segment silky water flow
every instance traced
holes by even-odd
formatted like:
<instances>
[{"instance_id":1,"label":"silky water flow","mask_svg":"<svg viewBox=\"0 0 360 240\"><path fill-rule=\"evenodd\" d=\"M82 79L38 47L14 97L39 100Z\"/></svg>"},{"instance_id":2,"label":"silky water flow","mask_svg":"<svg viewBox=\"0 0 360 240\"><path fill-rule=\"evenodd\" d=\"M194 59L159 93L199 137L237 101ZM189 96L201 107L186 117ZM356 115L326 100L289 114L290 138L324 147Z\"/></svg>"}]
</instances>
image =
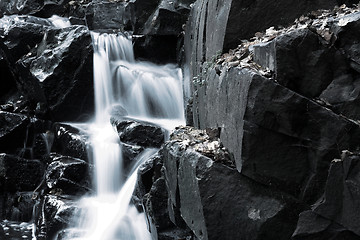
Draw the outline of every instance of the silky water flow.
<instances>
[{"instance_id":1,"label":"silky water flow","mask_svg":"<svg viewBox=\"0 0 360 240\"><path fill-rule=\"evenodd\" d=\"M135 207L130 204L132 194L136 183L137 173L137 167L155 153L157 149L146 149L138 158L133 171L126 175L130 176L126 179L122 165L122 151L118 136L115 129L110 123L110 113L114 108L126 113L126 118L156 124L167 130L171 130L177 125L184 124L183 100L181 85L181 70L172 65L159 66L151 63L135 61L131 40L123 34L101 34L93 32L92 34L94 49L94 77L95 99L95 119L89 126L91 139L92 157L95 170L94 174L95 196L85 197L80 201L81 213L78 220L79 224L73 236L69 235L68 239L105 240L147 240L151 239L144 214L137 211Z\"/></svg>"}]
</instances>

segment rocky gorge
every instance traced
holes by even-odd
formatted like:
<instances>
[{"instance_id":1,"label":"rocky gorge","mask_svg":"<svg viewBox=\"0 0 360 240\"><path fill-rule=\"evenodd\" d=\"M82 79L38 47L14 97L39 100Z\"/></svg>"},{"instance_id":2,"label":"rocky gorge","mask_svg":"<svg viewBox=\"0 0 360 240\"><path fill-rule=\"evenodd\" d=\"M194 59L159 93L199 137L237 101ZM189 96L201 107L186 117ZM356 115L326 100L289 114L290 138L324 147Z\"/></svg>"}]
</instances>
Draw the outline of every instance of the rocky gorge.
<instances>
[{"instance_id":1,"label":"rocky gorge","mask_svg":"<svg viewBox=\"0 0 360 240\"><path fill-rule=\"evenodd\" d=\"M148 147L161 149L139 167L137 184L131 200L140 212L144 212L152 239L167 240L194 239L238 239L251 240L292 239L297 240L334 239L360 239L360 179L359 174L360 148L360 94L360 4L355 0L277 1L187 0L136 0L120 1L96 0L80 1L6 0L0 2L0 202L0 239L67 239L68 227L75 226L74 217L80 212L77 202L83 195L91 195L94 191L94 165L88 153L93 147L85 126L76 123L88 121L94 114L93 49L91 31L108 33L127 32L131 35L136 59L154 62L158 64L175 63L183 68L183 87L187 125L177 127L168 139L166 130L149 123L126 118L128 112L121 107L113 108L109 121L117 132L123 150L124 168L128 173L134 165L134 160ZM66 26L58 25L66 21Z\"/></svg>"}]
</instances>

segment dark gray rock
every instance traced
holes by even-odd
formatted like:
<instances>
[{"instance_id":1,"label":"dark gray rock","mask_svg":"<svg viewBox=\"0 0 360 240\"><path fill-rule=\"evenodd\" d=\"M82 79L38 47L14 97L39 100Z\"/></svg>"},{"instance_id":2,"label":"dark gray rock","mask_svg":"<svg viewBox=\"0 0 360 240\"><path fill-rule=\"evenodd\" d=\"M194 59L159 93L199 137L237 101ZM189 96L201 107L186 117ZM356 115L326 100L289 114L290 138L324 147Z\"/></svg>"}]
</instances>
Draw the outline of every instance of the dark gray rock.
<instances>
[{"instance_id":1,"label":"dark gray rock","mask_svg":"<svg viewBox=\"0 0 360 240\"><path fill-rule=\"evenodd\" d=\"M329 240L327 239L334 240L356 240L360 239L360 237L336 223L317 214L310 210L302 212L299 216L299 220L295 231L291 239L298 240Z\"/></svg>"},{"instance_id":2,"label":"dark gray rock","mask_svg":"<svg viewBox=\"0 0 360 240\"><path fill-rule=\"evenodd\" d=\"M276 80L281 84L298 93L311 98L318 97L333 80L347 72L347 67L345 59L341 52L333 48L326 46L319 35L306 28L293 31L287 34L282 35L265 44L254 46L254 61L274 72Z\"/></svg>"},{"instance_id":3,"label":"dark gray rock","mask_svg":"<svg viewBox=\"0 0 360 240\"><path fill-rule=\"evenodd\" d=\"M0 191L3 192L31 191L33 192L40 183L43 178L44 170L44 164L38 160L29 160L6 154L2 153L0 156Z\"/></svg>"},{"instance_id":4,"label":"dark gray rock","mask_svg":"<svg viewBox=\"0 0 360 240\"><path fill-rule=\"evenodd\" d=\"M116 127L119 136L121 141L125 143L138 145L144 147L160 147L164 140L164 131L159 127L145 123L142 123L129 120L124 120L112 118L111 121L112 125Z\"/></svg>"},{"instance_id":5,"label":"dark gray rock","mask_svg":"<svg viewBox=\"0 0 360 240\"><path fill-rule=\"evenodd\" d=\"M81 195L89 191L91 186L90 167L85 161L67 156L51 155L52 162L48 166L45 175L45 183L48 191L52 193L61 194Z\"/></svg>"},{"instance_id":6,"label":"dark gray rock","mask_svg":"<svg viewBox=\"0 0 360 240\"><path fill-rule=\"evenodd\" d=\"M123 160L123 164L124 172L126 173L130 173L134 166L135 166L137 158L143 151L144 149L144 147L134 145L123 143L121 143L122 153Z\"/></svg>"},{"instance_id":7,"label":"dark gray rock","mask_svg":"<svg viewBox=\"0 0 360 240\"><path fill-rule=\"evenodd\" d=\"M18 81L21 91L31 100L35 102L44 102L50 109L51 118L57 121L71 121L88 119L93 110L93 92L92 69L92 47L90 34L88 28L81 26L68 27L70 28L60 29L52 28L47 31L42 41L32 53L23 58L18 62L17 67L21 74ZM43 95L45 99L39 99L39 95Z\"/></svg>"},{"instance_id":8,"label":"dark gray rock","mask_svg":"<svg viewBox=\"0 0 360 240\"><path fill-rule=\"evenodd\" d=\"M172 135L170 141L165 144L156 157L148 161L140 169L139 184L138 192L145 203L145 210L152 225L152 233L159 239L177 239L176 235L188 239L289 239L295 227L298 213L302 209L302 205L288 195L266 187L238 173L235 169L223 164L225 163L231 166L229 156L223 154L224 150L217 137L207 135L206 130L196 130L185 127L179 127ZM211 155L213 159L204 156ZM188 232L189 228L192 233Z\"/></svg>"},{"instance_id":9,"label":"dark gray rock","mask_svg":"<svg viewBox=\"0 0 360 240\"><path fill-rule=\"evenodd\" d=\"M285 26L287 25L303 14L319 9L331 9L337 5L340 5L346 3L355 3L354 1L338 0L319 0L310 2L305 0L299 1L291 1L281 0L276 2L260 0L261 1L232 1L231 9L227 20L226 33L224 41L224 48L227 49L236 47L239 39L246 39L252 37L255 32L263 31L272 26ZM253 26L250 28L246 26Z\"/></svg>"},{"instance_id":10,"label":"dark gray rock","mask_svg":"<svg viewBox=\"0 0 360 240\"><path fill-rule=\"evenodd\" d=\"M53 128L54 135L54 139L51 151L58 153L65 156L69 156L87 161L89 161L88 151L90 147L88 138L89 138L85 132L80 129L66 124L56 123Z\"/></svg>"},{"instance_id":11,"label":"dark gray rock","mask_svg":"<svg viewBox=\"0 0 360 240\"><path fill-rule=\"evenodd\" d=\"M217 160L206 157L199 153L206 153L205 145L211 150L217 141L203 142L203 146L200 142L192 146L186 135L184 141L180 141L182 133L166 144L163 149L164 153L163 157L166 183L169 195L169 205L173 208L179 208L181 216L187 225L199 239L289 239L295 227L298 212L301 207L289 196L263 186L240 174L234 169L224 165Z\"/></svg>"},{"instance_id":12,"label":"dark gray rock","mask_svg":"<svg viewBox=\"0 0 360 240\"><path fill-rule=\"evenodd\" d=\"M335 19L331 29L334 33L335 42L334 43L337 48L344 53L348 67L346 69L339 64L339 68L342 72L342 74L337 76L325 90L320 94L320 99L323 99L330 104L334 110L350 118L357 120L360 118L360 110L358 106L360 99L360 94L358 90L360 82L360 59L358 33L360 29L360 13L353 13L338 19Z\"/></svg>"},{"instance_id":13,"label":"dark gray rock","mask_svg":"<svg viewBox=\"0 0 360 240\"><path fill-rule=\"evenodd\" d=\"M179 62L183 41L184 26L190 11L190 4L195 0L185 1L170 1L164 0L146 1L146 5L142 0L137 0L135 3L137 21L134 33L136 37L133 39L134 45L134 52L137 59L150 61L162 64Z\"/></svg>"},{"instance_id":14,"label":"dark gray rock","mask_svg":"<svg viewBox=\"0 0 360 240\"><path fill-rule=\"evenodd\" d=\"M162 0L156 10L149 18L145 24L141 34L148 35L173 35L178 36L183 30L182 26L185 22L189 13L190 9L183 5L176 5L176 1L172 1Z\"/></svg>"},{"instance_id":15,"label":"dark gray rock","mask_svg":"<svg viewBox=\"0 0 360 240\"><path fill-rule=\"evenodd\" d=\"M260 32L272 26L276 27L280 25L285 26L291 23L298 17L313 10L322 9L330 9L339 4L348 3L354 3L354 1L338 0L340 1L332 0L328 1L320 0L310 2L305 0L297 1L289 1L285 0L277 1L267 1L263 0L255 1L243 1L221 0L212 1L206 0L197 0L192 8L187 24L186 22L185 47L186 64L190 67L190 80L202 74L206 74L202 65L205 62L209 62L220 53L236 47L240 44L242 39L248 39L254 36L255 32Z\"/></svg>"},{"instance_id":16,"label":"dark gray rock","mask_svg":"<svg viewBox=\"0 0 360 240\"><path fill-rule=\"evenodd\" d=\"M158 178L153 184L148 194L143 197L146 199L144 205L147 216L149 216L149 221L151 225L151 228L155 230L152 233L154 239L158 238L157 234L154 234L162 231L169 228L173 227L173 223L170 221L168 209L167 205L168 201L168 196L166 187L166 183L164 178Z\"/></svg>"},{"instance_id":17,"label":"dark gray rock","mask_svg":"<svg viewBox=\"0 0 360 240\"><path fill-rule=\"evenodd\" d=\"M136 17L135 34L139 34L143 29L145 22L148 20L152 13L154 13L161 0L136 0L134 3L134 8L136 13Z\"/></svg>"},{"instance_id":18,"label":"dark gray rock","mask_svg":"<svg viewBox=\"0 0 360 240\"><path fill-rule=\"evenodd\" d=\"M244 174L263 183L282 189L296 196L312 202L318 199L325 182L328 167L332 159L339 157L339 150L349 149L357 149L359 134L359 125L336 114L324 107L270 80L260 76L255 72L244 69L232 68L218 76L215 70L211 70L204 85L200 87L193 104L195 125L201 128L212 127L222 127L220 137L224 145L234 156L238 170Z\"/></svg>"},{"instance_id":19,"label":"dark gray rock","mask_svg":"<svg viewBox=\"0 0 360 240\"><path fill-rule=\"evenodd\" d=\"M360 182L359 178L360 160L360 155L345 151L344 150L341 160L334 160L331 164L325 190L324 196L317 203L314 208L314 212L327 219L329 219L341 225L348 230L353 232L360 237L360 225L356 220L360 210L360 205L358 201L360 190L359 191Z\"/></svg>"},{"instance_id":20,"label":"dark gray rock","mask_svg":"<svg viewBox=\"0 0 360 240\"><path fill-rule=\"evenodd\" d=\"M24 147L24 141L26 136L27 128L30 122L29 118L23 115L10 113L2 111L0 111L0 152L10 153L14 153L20 148Z\"/></svg>"},{"instance_id":21,"label":"dark gray rock","mask_svg":"<svg viewBox=\"0 0 360 240\"><path fill-rule=\"evenodd\" d=\"M134 5L127 1L92 1L90 5L86 8L86 19L87 25L90 29L94 30L99 29L109 29L125 31L133 31L135 23L134 9Z\"/></svg>"},{"instance_id":22,"label":"dark gray rock","mask_svg":"<svg viewBox=\"0 0 360 240\"><path fill-rule=\"evenodd\" d=\"M360 111L358 104L360 100L359 90L360 72L356 70L359 65L356 61L358 53L357 49L359 44L357 38L352 38L353 33L357 33L360 28L360 14L354 13L329 21L328 26L331 30L331 36L330 43L324 39L317 33L322 32L318 29L316 30L309 28L294 30L286 34L280 35L271 41L254 46L254 61L274 72L274 77L279 83L296 92L307 97L320 99L321 102L329 107L335 112L346 116L355 120L359 119Z\"/></svg>"}]
</instances>

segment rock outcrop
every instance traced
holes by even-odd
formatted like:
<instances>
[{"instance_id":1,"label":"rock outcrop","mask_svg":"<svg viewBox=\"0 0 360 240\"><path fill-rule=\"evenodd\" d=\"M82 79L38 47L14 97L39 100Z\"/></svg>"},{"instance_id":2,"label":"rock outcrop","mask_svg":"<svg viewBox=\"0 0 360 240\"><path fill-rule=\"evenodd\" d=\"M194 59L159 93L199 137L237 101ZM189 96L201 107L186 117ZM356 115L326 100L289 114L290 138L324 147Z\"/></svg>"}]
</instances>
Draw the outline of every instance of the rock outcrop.
<instances>
[{"instance_id":1,"label":"rock outcrop","mask_svg":"<svg viewBox=\"0 0 360 240\"><path fill-rule=\"evenodd\" d=\"M208 6L204 1L197 1L198 7L194 8L188 25L190 33L185 43L188 62L190 66L189 74L191 78L193 124L201 129L212 128L220 129L220 139L234 157L237 170L243 175L257 182L287 193L306 205L313 205L312 210L306 210L300 214L296 229L292 235L292 239L360 239L359 228L353 219L357 211L357 204L347 196L354 196L359 189L355 179L357 152L359 148L359 116L357 104L358 92L357 82L359 78L357 46L359 41L355 39L359 31L359 7L348 8L344 5L331 10L314 11L295 20L294 24L286 28L269 28L264 32L257 32L253 38L238 41L238 47L223 54L217 54L216 50L226 49L226 37L234 39L224 28L223 32L208 31L209 21L217 21L218 26L225 23L216 19L207 17L198 10ZM204 41L209 48L202 48ZM336 160L342 155L343 161Z\"/></svg>"},{"instance_id":2,"label":"rock outcrop","mask_svg":"<svg viewBox=\"0 0 360 240\"><path fill-rule=\"evenodd\" d=\"M189 228L197 239L289 239L295 228L297 216L303 207L291 196L262 185L238 173L234 167L234 163L226 149L222 145L217 137L210 137L205 130L197 130L187 127L180 127L172 135L170 140L164 146L159 155L150 160L140 172L139 189L143 189L140 197L145 201L145 210L148 215L154 231L159 236L167 229L176 227L185 231ZM152 179L152 185L149 185L149 178ZM161 203L166 205L160 207Z\"/></svg>"}]
</instances>

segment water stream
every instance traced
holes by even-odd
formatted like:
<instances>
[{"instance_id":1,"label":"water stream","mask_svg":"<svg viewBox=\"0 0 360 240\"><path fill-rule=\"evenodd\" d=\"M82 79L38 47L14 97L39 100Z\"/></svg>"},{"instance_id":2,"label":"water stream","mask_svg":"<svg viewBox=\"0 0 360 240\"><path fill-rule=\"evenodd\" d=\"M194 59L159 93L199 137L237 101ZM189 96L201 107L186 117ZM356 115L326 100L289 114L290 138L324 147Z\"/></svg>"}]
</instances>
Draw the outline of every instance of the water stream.
<instances>
[{"instance_id":1,"label":"water stream","mask_svg":"<svg viewBox=\"0 0 360 240\"><path fill-rule=\"evenodd\" d=\"M92 149L91 155L95 169L94 177L95 195L83 198L80 202L82 213L78 220L79 224L74 234L67 239L106 240L147 240L151 239L147 226L144 214L138 213L135 207L130 204L131 197L136 183L137 169L128 174L130 178L126 179L123 170L123 163L121 146L115 129L110 123L110 112L114 107L119 108L126 114L126 118L149 122L160 126L168 130L184 122L183 103L181 84L181 71L173 65L160 66L149 63L135 61L131 41L125 34L106 34L92 33L94 49L94 75L95 97L95 116L89 127ZM157 149L146 149L138 158L135 165L138 165L155 153Z\"/></svg>"}]
</instances>

